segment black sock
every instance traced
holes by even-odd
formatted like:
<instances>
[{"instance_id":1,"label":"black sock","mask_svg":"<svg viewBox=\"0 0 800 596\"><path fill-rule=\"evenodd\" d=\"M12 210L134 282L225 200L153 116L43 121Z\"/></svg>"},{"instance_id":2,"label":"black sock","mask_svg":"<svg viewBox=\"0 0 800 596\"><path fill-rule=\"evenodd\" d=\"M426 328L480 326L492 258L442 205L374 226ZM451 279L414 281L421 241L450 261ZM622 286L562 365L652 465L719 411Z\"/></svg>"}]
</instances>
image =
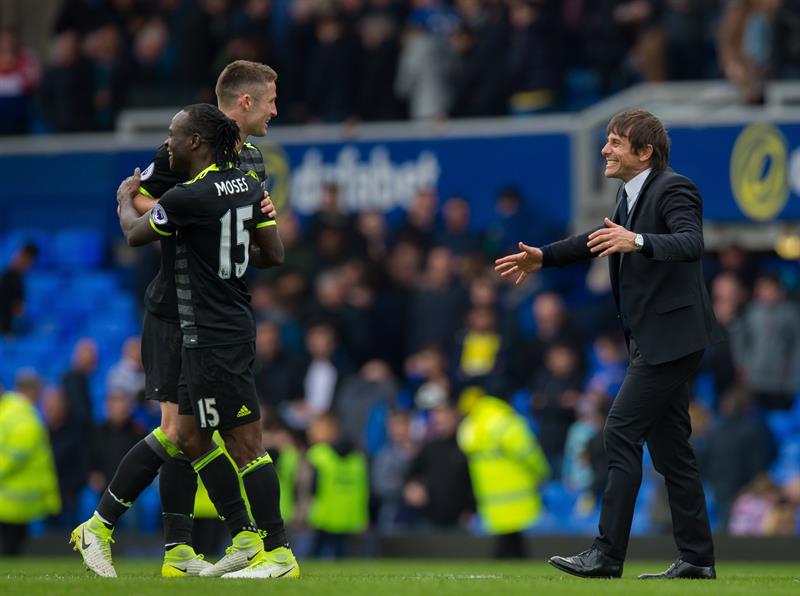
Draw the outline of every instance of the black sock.
<instances>
[{"instance_id":1,"label":"black sock","mask_svg":"<svg viewBox=\"0 0 800 596\"><path fill-rule=\"evenodd\" d=\"M97 508L96 512L108 528L112 527L123 513L128 510L141 493L153 480L158 473L160 467L169 456L166 450L155 435L161 429L157 429L130 449L120 463L109 485L103 494Z\"/></svg>"},{"instance_id":2,"label":"black sock","mask_svg":"<svg viewBox=\"0 0 800 596\"><path fill-rule=\"evenodd\" d=\"M180 544L192 545L193 516L195 497L197 489L197 475L187 457L183 454L179 454L163 464L159 474L159 487L163 514L164 542L167 548Z\"/></svg>"},{"instance_id":3,"label":"black sock","mask_svg":"<svg viewBox=\"0 0 800 596\"><path fill-rule=\"evenodd\" d=\"M287 548L289 545L280 511L280 486L278 477L269 456L265 454L249 463L239 470L248 499L252 516L262 533L267 532L264 540L265 550L269 551L282 546Z\"/></svg>"},{"instance_id":4,"label":"black sock","mask_svg":"<svg viewBox=\"0 0 800 596\"><path fill-rule=\"evenodd\" d=\"M221 448L217 446L212 451L192 462L193 467L199 475L208 491L211 500L220 516L225 522L233 538L242 530L257 532L257 528L249 518L242 498L237 475L235 470L223 452Z\"/></svg>"}]
</instances>

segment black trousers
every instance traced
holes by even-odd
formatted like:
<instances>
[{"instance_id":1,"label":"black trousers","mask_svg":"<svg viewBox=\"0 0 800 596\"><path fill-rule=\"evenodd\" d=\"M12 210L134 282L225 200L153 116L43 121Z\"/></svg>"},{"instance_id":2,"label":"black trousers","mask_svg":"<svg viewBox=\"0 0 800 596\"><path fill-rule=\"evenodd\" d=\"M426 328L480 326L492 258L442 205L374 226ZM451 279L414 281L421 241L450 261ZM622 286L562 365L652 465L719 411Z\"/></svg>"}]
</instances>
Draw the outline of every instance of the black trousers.
<instances>
[{"instance_id":1,"label":"black trousers","mask_svg":"<svg viewBox=\"0 0 800 596\"><path fill-rule=\"evenodd\" d=\"M656 470L664 476L671 510L675 541L682 560L695 565L712 565L714 561L713 544L703 490L694 453L689 443L691 428L688 409L690 398L690 382L699 367L703 351L697 352L665 364L651 365L645 362L634 343L630 343L631 361L624 381L609 413L604 430L604 442L608 457L608 479L604 494L595 546L612 558L625 560L635 503L642 479L642 446L646 441Z\"/></svg>"}]
</instances>

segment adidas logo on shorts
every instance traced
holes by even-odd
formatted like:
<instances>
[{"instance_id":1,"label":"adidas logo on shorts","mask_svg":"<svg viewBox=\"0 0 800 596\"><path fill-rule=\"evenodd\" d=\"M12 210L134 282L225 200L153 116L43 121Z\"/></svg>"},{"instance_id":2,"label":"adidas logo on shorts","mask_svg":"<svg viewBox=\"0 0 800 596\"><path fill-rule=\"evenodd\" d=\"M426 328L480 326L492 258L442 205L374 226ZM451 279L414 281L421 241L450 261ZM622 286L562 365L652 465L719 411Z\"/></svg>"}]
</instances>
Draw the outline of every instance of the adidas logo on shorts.
<instances>
[{"instance_id":1,"label":"adidas logo on shorts","mask_svg":"<svg viewBox=\"0 0 800 596\"><path fill-rule=\"evenodd\" d=\"M246 405L243 405L240 409L237 414L237 418L243 417L251 414L251 412L247 407Z\"/></svg>"}]
</instances>

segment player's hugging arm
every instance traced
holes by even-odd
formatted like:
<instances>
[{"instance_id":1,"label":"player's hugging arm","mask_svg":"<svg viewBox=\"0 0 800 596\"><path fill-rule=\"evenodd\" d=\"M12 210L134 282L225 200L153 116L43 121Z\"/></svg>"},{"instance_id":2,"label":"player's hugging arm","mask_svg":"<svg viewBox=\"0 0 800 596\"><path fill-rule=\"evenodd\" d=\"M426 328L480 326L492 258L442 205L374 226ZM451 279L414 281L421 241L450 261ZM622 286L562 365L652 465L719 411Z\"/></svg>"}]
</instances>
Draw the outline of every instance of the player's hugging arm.
<instances>
[{"instance_id":1,"label":"player's hugging arm","mask_svg":"<svg viewBox=\"0 0 800 596\"><path fill-rule=\"evenodd\" d=\"M160 230L157 226L158 220L152 220L154 210L164 211L158 204L143 215L139 215L133 199L139 195L140 176L138 167L133 175L123 181L119 187L117 192L118 210L121 228L129 245L138 246L157 240L163 235L171 235L170 231Z\"/></svg>"},{"instance_id":2,"label":"player's hugging arm","mask_svg":"<svg viewBox=\"0 0 800 596\"><path fill-rule=\"evenodd\" d=\"M267 268L282 265L284 261L284 248L278 231L278 227L273 220L261 224L257 227L253 236L253 242L250 247L250 251L249 264L257 268Z\"/></svg>"}]
</instances>

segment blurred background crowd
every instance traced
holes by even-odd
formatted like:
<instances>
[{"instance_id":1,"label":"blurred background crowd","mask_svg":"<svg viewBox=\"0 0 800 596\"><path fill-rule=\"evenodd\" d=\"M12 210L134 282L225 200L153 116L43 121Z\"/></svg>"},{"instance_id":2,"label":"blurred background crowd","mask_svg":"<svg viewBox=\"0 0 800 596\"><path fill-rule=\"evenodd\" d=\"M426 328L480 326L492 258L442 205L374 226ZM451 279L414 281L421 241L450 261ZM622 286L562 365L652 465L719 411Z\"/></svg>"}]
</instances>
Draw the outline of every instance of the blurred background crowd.
<instances>
[{"instance_id":1,"label":"blurred background crowd","mask_svg":"<svg viewBox=\"0 0 800 596\"><path fill-rule=\"evenodd\" d=\"M800 0L441 0L43 0L22 10L37 12L24 29L12 28L17 23L0 23L0 134L112 130L116 114L126 108L181 105L212 100L216 76L229 61L241 58L268 63L278 70L281 119L283 123L339 122L535 114L580 109L633 83L727 78L738 86L745 103L762 102L764 81L796 77L800 71Z\"/></svg>"},{"instance_id":2,"label":"blurred background crowd","mask_svg":"<svg viewBox=\"0 0 800 596\"><path fill-rule=\"evenodd\" d=\"M487 530L487 517L474 516L481 496L466 425L488 393L508 404L507 418L521 424L531 468L508 471L529 479L535 505L520 529L542 532L592 533L607 469L600 430L625 372L627 355L617 322L603 259L584 267L540 272L518 287L502 282L492 268L493 258L512 251L535 214L526 213L514 188L498 194L490 221L474 222L465 198L420 189L407 211L385 214L373 211L348 216L340 208L339 188L328 184L318 213L301 218L287 210L278 217L287 255L284 267L250 274L249 285L258 322L256 382L263 409L264 437L282 477L284 514L296 527L315 526L309 511L313 488L303 481L311 461L303 455L310 446L328 444L363 463L364 472L344 488L343 508L353 523L340 533L357 533L368 525L381 533L412 528ZM726 332L728 342L709 350L694 386L692 441L700 460L715 531L737 535L796 535L800 530L800 265L768 253L750 253L733 246L708 255L705 269L716 315ZM37 247L23 243L12 253L0 286L3 332L22 346L27 333L42 336L55 309L65 325L75 316L73 342L49 348L38 371L5 359L3 377L41 410L52 447L62 507L46 524L65 529L90 514L124 453L160 421L157 404L142 400L144 385L137 320L102 322L102 309L90 305L114 303L117 294L137 303L158 265L158 248L103 247L91 270L83 263L74 279L96 281L55 295L45 290L47 276L67 267L46 241ZM634 523L633 533L669 532L670 520L662 483L648 466ZM155 531L160 521L157 495L143 498L127 521L139 530ZM115 284L98 282L111 275ZM122 354L110 351L122 342Z\"/></svg>"}]
</instances>

